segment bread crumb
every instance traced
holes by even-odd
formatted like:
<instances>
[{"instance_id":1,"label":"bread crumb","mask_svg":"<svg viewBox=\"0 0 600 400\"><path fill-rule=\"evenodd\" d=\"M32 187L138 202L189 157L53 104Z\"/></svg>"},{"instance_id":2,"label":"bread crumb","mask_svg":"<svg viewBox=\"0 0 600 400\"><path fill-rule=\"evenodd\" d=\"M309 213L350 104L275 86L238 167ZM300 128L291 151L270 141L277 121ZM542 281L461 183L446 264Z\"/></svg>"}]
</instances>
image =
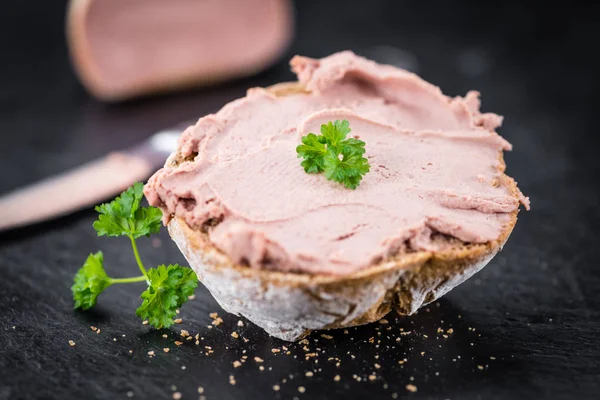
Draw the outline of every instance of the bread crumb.
<instances>
[{"instance_id":1,"label":"bread crumb","mask_svg":"<svg viewBox=\"0 0 600 400\"><path fill-rule=\"evenodd\" d=\"M321 338L322 337L326 339L333 339L333 336L325 334L321 334Z\"/></svg>"},{"instance_id":2,"label":"bread crumb","mask_svg":"<svg viewBox=\"0 0 600 400\"><path fill-rule=\"evenodd\" d=\"M229 382L231 385L235 385L236 383L235 379L233 375L230 375L229 378Z\"/></svg>"},{"instance_id":3,"label":"bread crumb","mask_svg":"<svg viewBox=\"0 0 600 400\"><path fill-rule=\"evenodd\" d=\"M266 370L265 369L265 367L261 365L260 367L259 365L259 370L262 371Z\"/></svg>"},{"instance_id":4,"label":"bread crumb","mask_svg":"<svg viewBox=\"0 0 600 400\"><path fill-rule=\"evenodd\" d=\"M298 388L298 392L301 393L305 393L306 390L304 386L299 386Z\"/></svg>"},{"instance_id":5,"label":"bread crumb","mask_svg":"<svg viewBox=\"0 0 600 400\"><path fill-rule=\"evenodd\" d=\"M237 325L239 327L243 327L244 325L244 324L242 320L238 320Z\"/></svg>"},{"instance_id":6,"label":"bread crumb","mask_svg":"<svg viewBox=\"0 0 600 400\"><path fill-rule=\"evenodd\" d=\"M94 326L90 326L90 329L95 332L96 332L98 328Z\"/></svg>"},{"instance_id":7,"label":"bread crumb","mask_svg":"<svg viewBox=\"0 0 600 400\"><path fill-rule=\"evenodd\" d=\"M315 374L311 371L307 371L305 374L306 377L313 377L314 375Z\"/></svg>"},{"instance_id":8,"label":"bread crumb","mask_svg":"<svg viewBox=\"0 0 600 400\"><path fill-rule=\"evenodd\" d=\"M155 352L153 351L148 351L147 354L151 357L153 357L155 354Z\"/></svg>"},{"instance_id":9,"label":"bread crumb","mask_svg":"<svg viewBox=\"0 0 600 400\"><path fill-rule=\"evenodd\" d=\"M490 360L496 360L496 357L490 356L490 358L489 356Z\"/></svg>"},{"instance_id":10,"label":"bread crumb","mask_svg":"<svg viewBox=\"0 0 600 400\"><path fill-rule=\"evenodd\" d=\"M393 392L391 396L392 398L393 399L399 398L398 397L398 395L395 391L394 394Z\"/></svg>"},{"instance_id":11,"label":"bread crumb","mask_svg":"<svg viewBox=\"0 0 600 400\"><path fill-rule=\"evenodd\" d=\"M244 337L245 338L242 338L245 343L249 342L249 339L248 339Z\"/></svg>"},{"instance_id":12,"label":"bread crumb","mask_svg":"<svg viewBox=\"0 0 600 400\"><path fill-rule=\"evenodd\" d=\"M190 295L189 297L188 295L188 300L193 300L197 297L194 295Z\"/></svg>"},{"instance_id":13,"label":"bread crumb","mask_svg":"<svg viewBox=\"0 0 600 400\"><path fill-rule=\"evenodd\" d=\"M166 354L167 353L170 351L170 348L163 348L163 350Z\"/></svg>"},{"instance_id":14,"label":"bread crumb","mask_svg":"<svg viewBox=\"0 0 600 400\"><path fill-rule=\"evenodd\" d=\"M193 338L192 336L188 336L186 339L186 341L190 341L194 339Z\"/></svg>"},{"instance_id":15,"label":"bread crumb","mask_svg":"<svg viewBox=\"0 0 600 400\"><path fill-rule=\"evenodd\" d=\"M238 333L234 331L234 332L231 333L231 336L236 339L240 338L239 337L239 334Z\"/></svg>"},{"instance_id":16,"label":"bread crumb","mask_svg":"<svg viewBox=\"0 0 600 400\"><path fill-rule=\"evenodd\" d=\"M163 334L162 337L164 338L168 338L168 335L167 334Z\"/></svg>"},{"instance_id":17,"label":"bread crumb","mask_svg":"<svg viewBox=\"0 0 600 400\"><path fill-rule=\"evenodd\" d=\"M180 341L176 341L173 343L177 346L180 346L184 343Z\"/></svg>"},{"instance_id":18,"label":"bread crumb","mask_svg":"<svg viewBox=\"0 0 600 400\"><path fill-rule=\"evenodd\" d=\"M190 336L189 331L183 329L181 330L180 331L180 336L185 338Z\"/></svg>"},{"instance_id":19,"label":"bread crumb","mask_svg":"<svg viewBox=\"0 0 600 400\"><path fill-rule=\"evenodd\" d=\"M175 310L175 311L178 316L180 314L180 310L178 309Z\"/></svg>"},{"instance_id":20,"label":"bread crumb","mask_svg":"<svg viewBox=\"0 0 600 400\"><path fill-rule=\"evenodd\" d=\"M204 392L204 388L201 386L199 386L197 390L199 394L203 394Z\"/></svg>"},{"instance_id":21,"label":"bread crumb","mask_svg":"<svg viewBox=\"0 0 600 400\"><path fill-rule=\"evenodd\" d=\"M336 375L333 379L335 382L339 382L341 379L340 375Z\"/></svg>"},{"instance_id":22,"label":"bread crumb","mask_svg":"<svg viewBox=\"0 0 600 400\"><path fill-rule=\"evenodd\" d=\"M148 321L147 320L143 320L145 321L142 321L143 326L144 325L148 325Z\"/></svg>"},{"instance_id":23,"label":"bread crumb","mask_svg":"<svg viewBox=\"0 0 600 400\"><path fill-rule=\"evenodd\" d=\"M417 392L417 387L415 385L411 384L407 384L406 386L406 390L407 390L414 393L415 392Z\"/></svg>"},{"instance_id":24,"label":"bread crumb","mask_svg":"<svg viewBox=\"0 0 600 400\"><path fill-rule=\"evenodd\" d=\"M485 368L481 365L477 365L477 367L479 370L483 370Z\"/></svg>"},{"instance_id":25,"label":"bread crumb","mask_svg":"<svg viewBox=\"0 0 600 400\"><path fill-rule=\"evenodd\" d=\"M384 325L389 323L389 321L387 319L383 318L384 319L380 319L379 322L380 324Z\"/></svg>"},{"instance_id":26,"label":"bread crumb","mask_svg":"<svg viewBox=\"0 0 600 400\"><path fill-rule=\"evenodd\" d=\"M77 344L72 340L69 340L68 342L71 347L73 347Z\"/></svg>"},{"instance_id":27,"label":"bread crumb","mask_svg":"<svg viewBox=\"0 0 600 400\"><path fill-rule=\"evenodd\" d=\"M381 365L377 363L375 363L374 366L376 369L380 369L381 367Z\"/></svg>"},{"instance_id":28,"label":"bread crumb","mask_svg":"<svg viewBox=\"0 0 600 400\"><path fill-rule=\"evenodd\" d=\"M258 357L254 357L254 361L258 363L262 363L264 360L262 358Z\"/></svg>"},{"instance_id":29,"label":"bread crumb","mask_svg":"<svg viewBox=\"0 0 600 400\"><path fill-rule=\"evenodd\" d=\"M371 381L375 381L377 379L376 375L372 374L368 376L368 379Z\"/></svg>"},{"instance_id":30,"label":"bread crumb","mask_svg":"<svg viewBox=\"0 0 600 400\"><path fill-rule=\"evenodd\" d=\"M180 400L182 398L182 394L179 392L174 392L172 396L173 399L176 400Z\"/></svg>"},{"instance_id":31,"label":"bread crumb","mask_svg":"<svg viewBox=\"0 0 600 400\"><path fill-rule=\"evenodd\" d=\"M272 353L279 353L281 350L277 348L273 348L271 349Z\"/></svg>"},{"instance_id":32,"label":"bread crumb","mask_svg":"<svg viewBox=\"0 0 600 400\"><path fill-rule=\"evenodd\" d=\"M447 331L448 334L452 334L454 332L453 329L454 328L449 328Z\"/></svg>"},{"instance_id":33,"label":"bread crumb","mask_svg":"<svg viewBox=\"0 0 600 400\"><path fill-rule=\"evenodd\" d=\"M242 366L242 363L239 361L237 360L233 362L233 366L234 368L238 368Z\"/></svg>"},{"instance_id":34,"label":"bread crumb","mask_svg":"<svg viewBox=\"0 0 600 400\"><path fill-rule=\"evenodd\" d=\"M175 318L173 322L176 324L181 324L183 322L182 318L177 318L176 320Z\"/></svg>"},{"instance_id":35,"label":"bread crumb","mask_svg":"<svg viewBox=\"0 0 600 400\"><path fill-rule=\"evenodd\" d=\"M220 317L218 317L212 321L212 324L216 326L218 326L222 323L224 322L222 318Z\"/></svg>"},{"instance_id":36,"label":"bread crumb","mask_svg":"<svg viewBox=\"0 0 600 400\"><path fill-rule=\"evenodd\" d=\"M217 312L213 312L209 314L209 317L212 319L216 319L218 317L218 313Z\"/></svg>"},{"instance_id":37,"label":"bread crumb","mask_svg":"<svg viewBox=\"0 0 600 400\"><path fill-rule=\"evenodd\" d=\"M280 390L280 386L276 384L276 385L273 386L273 390L275 391L279 391Z\"/></svg>"}]
</instances>

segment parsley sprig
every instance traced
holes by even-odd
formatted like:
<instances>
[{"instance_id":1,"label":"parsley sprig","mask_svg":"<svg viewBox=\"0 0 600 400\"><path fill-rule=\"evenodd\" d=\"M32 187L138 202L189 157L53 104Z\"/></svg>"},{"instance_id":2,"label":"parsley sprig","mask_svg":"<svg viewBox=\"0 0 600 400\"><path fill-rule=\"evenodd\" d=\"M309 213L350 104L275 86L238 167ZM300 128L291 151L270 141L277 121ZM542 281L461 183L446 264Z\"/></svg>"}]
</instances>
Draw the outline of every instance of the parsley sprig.
<instances>
[{"instance_id":1,"label":"parsley sprig","mask_svg":"<svg viewBox=\"0 0 600 400\"><path fill-rule=\"evenodd\" d=\"M172 325L177 309L181 307L193 293L198 284L198 279L193 270L174 264L166 266L162 265L147 270L142 263L135 239L160 232L162 211L155 207L140 207L143 194L143 184L137 182L112 201L96 207L99 216L93 225L98 235L111 237L126 236L130 239L135 259L142 275L128 278L110 278L104 270L103 252L91 253L75 276L72 290L75 308L86 310L95 306L99 295L111 285L122 283L146 282L148 287L140 296L143 301L141 305L136 311L136 315L156 328L168 327Z\"/></svg>"},{"instance_id":2,"label":"parsley sprig","mask_svg":"<svg viewBox=\"0 0 600 400\"><path fill-rule=\"evenodd\" d=\"M296 150L299 158L303 158L301 165L307 173L317 173L324 172L326 178L342 184L349 189L356 189L364 175L371 169L367 159L363 156L365 152L365 142L354 138L346 138L351 131L348 120L337 121L321 125L321 135L309 133L301 138L302 144L297 146Z\"/></svg>"}]
</instances>

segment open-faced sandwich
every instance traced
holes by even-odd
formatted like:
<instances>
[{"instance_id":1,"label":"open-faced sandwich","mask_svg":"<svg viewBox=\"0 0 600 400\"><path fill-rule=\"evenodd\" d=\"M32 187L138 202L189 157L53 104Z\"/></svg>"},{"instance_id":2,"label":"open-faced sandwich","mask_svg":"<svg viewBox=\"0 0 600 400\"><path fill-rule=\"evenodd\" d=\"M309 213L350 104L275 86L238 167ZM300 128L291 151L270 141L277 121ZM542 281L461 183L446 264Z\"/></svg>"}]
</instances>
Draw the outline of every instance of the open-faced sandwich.
<instances>
[{"instance_id":1,"label":"open-faced sandwich","mask_svg":"<svg viewBox=\"0 0 600 400\"><path fill-rule=\"evenodd\" d=\"M421 306L433 301L480 270L501 249L515 225L520 204L530 207L513 179L504 174L503 152L512 146L494 131L503 119L494 113L480 113L479 93L472 91L464 97L447 98L437 87L404 70L373 62L349 52L341 52L319 60L296 56L290 63L299 81L249 90L246 96L224 106L218 113L205 116L182 133L177 150L147 184L144 192L151 205L160 207L171 235L202 282L226 311L244 316L277 338L294 341L312 330L345 327L377 321L393 309L402 314L412 314Z\"/></svg>"}]
</instances>

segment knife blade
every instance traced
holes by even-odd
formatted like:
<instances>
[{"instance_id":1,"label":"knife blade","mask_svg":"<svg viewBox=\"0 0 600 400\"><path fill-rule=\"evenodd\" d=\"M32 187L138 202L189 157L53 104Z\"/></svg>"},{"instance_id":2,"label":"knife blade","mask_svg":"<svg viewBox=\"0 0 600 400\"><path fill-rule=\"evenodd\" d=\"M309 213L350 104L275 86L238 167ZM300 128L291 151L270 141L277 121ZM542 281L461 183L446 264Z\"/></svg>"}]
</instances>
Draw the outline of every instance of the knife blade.
<instances>
[{"instance_id":1,"label":"knife blade","mask_svg":"<svg viewBox=\"0 0 600 400\"><path fill-rule=\"evenodd\" d=\"M95 205L121 192L135 182L147 179L152 173L163 165L168 155L176 150L178 137L187 125L182 124L170 129L159 131L140 144L122 151L117 151L68 171L14 191L0 197L0 231L21 227L65 215L81 209Z\"/></svg>"}]
</instances>

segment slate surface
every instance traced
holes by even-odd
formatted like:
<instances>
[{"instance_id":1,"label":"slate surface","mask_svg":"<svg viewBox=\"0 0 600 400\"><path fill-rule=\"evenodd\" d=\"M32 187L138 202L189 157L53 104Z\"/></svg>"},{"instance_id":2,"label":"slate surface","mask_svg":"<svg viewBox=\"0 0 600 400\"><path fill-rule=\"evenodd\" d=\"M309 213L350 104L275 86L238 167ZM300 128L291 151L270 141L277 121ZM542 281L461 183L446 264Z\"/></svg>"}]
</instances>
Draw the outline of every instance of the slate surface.
<instances>
[{"instance_id":1,"label":"slate surface","mask_svg":"<svg viewBox=\"0 0 600 400\"><path fill-rule=\"evenodd\" d=\"M574 2L555 7L546 2L490 2L336 1L301 1L297 3L298 36L289 53L322 56L345 47L382 61L409 67L453 96L477 87L483 94L483 108L506 116L501 132L516 148L506 155L509 170L532 201L533 211L520 213L520 220L504 251L482 272L438 302L409 318L389 317L390 323L332 332L333 340L312 334L307 348L320 354L306 362L302 345L287 345L290 355L271 353L286 344L271 338L249 323L237 328L238 318L224 313L204 289L182 309L183 324L163 335L141 324L134 315L141 286L111 287L94 312L72 312L69 288L72 276L89 252L103 249L108 270L123 277L137 272L126 240L97 238L90 226L95 214L88 210L54 221L0 235L0 399L169 398L177 391L186 399L199 398L198 387L203 386L206 399L254 399L399 398L456 399L597 398L600 379L600 275L597 262L600 255L600 202L598 148L599 64L595 48L599 40L598 6ZM64 2L5 2L0 13L0 193L65 170L90 159L137 142L155 130L211 112L251 87L293 78L284 61L259 76L209 89L115 105L101 105L85 94L71 71L64 43ZM185 261L164 232L159 243L141 239L141 255L148 264ZM189 341L179 347L173 344L180 327L203 337L200 347ZM225 323L209 330L209 312L219 312ZM231 365L245 354L249 360L239 369ZM447 339L436 330L453 328ZM246 341L229 336L235 329ZM415 394L406 389L407 383L417 386ZM90 330L91 324L102 329L99 335ZM206 356L207 345L215 352Z\"/></svg>"}]
</instances>

